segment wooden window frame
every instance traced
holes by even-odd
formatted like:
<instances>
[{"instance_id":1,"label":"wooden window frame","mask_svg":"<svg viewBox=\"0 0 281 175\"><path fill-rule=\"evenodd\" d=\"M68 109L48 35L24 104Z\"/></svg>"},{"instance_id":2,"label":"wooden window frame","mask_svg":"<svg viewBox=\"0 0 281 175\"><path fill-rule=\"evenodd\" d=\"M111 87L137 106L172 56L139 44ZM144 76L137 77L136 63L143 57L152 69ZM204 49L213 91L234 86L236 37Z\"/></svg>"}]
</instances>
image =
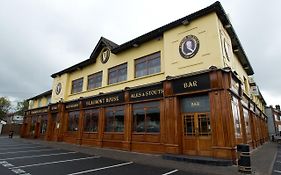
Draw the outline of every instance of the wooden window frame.
<instances>
[{"instance_id":1,"label":"wooden window frame","mask_svg":"<svg viewBox=\"0 0 281 175\"><path fill-rule=\"evenodd\" d=\"M150 101L151 102L137 103L138 104L142 104L145 106L138 107L134 107L133 105L132 109L133 123L133 133L138 134L160 134L161 130L161 101ZM148 118L148 113L146 112L150 109L152 109L155 108L159 109L159 131L157 132L151 132L147 131L148 121L150 121L146 118ZM136 124L134 112L135 109L140 110L141 108L144 112L144 131L140 132L136 131ZM153 104L153 105L149 106L149 104ZM158 107L156 104L158 102ZM154 104L152 103L156 103Z\"/></svg>"},{"instance_id":2,"label":"wooden window frame","mask_svg":"<svg viewBox=\"0 0 281 175\"><path fill-rule=\"evenodd\" d=\"M103 71L99 71L99 72L92 74L88 76L87 89L88 90L96 89L97 88L102 87L102 79ZM90 80L90 79L94 79L93 87L90 87L90 82L89 84ZM99 76L101 76L101 81L99 82L96 81ZM100 86L98 86L99 84L100 82Z\"/></svg>"},{"instance_id":3,"label":"wooden window frame","mask_svg":"<svg viewBox=\"0 0 281 175\"><path fill-rule=\"evenodd\" d=\"M123 81L127 81L128 71L128 66L127 62L122 64L121 64L114 67L108 69L108 85L118 83ZM118 72L116 74L117 79L116 82L110 83L110 75L112 72L116 72L114 71ZM125 80L120 80L120 72L124 69L126 69L126 76Z\"/></svg>"},{"instance_id":4,"label":"wooden window frame","mask_svg":"<svg viewBox=\"0 0 281 175\"><path fill-rule=\"evenodd\" d=\"M105 108L105 119L104 128L105 126L104 131L106 133L124 133L125 129L125 107L126 106L123 105L119 106L109 107ZM118 131L114 130L116 129L116 111L123 111L123 131ZM107 121L108 119L107 112L112 112L114 113L113 117L113 121L114 125L112 128L113 128L113 131L106 131L107 125Z\"/></svg>"},{"instance_id":5,"label":"wooden window frame","mask_svg":"<svg viewBox=\"0 0 281 175\"><path fill-rule=\"evenodd\" d=\"M135 71L134 72L134 77L137 78L146 76L155 74L161 72L161 52L159 51L148 55L146 55L146 56L135 59L134 64ZM159 72L149 73L149 71L151 64L148 63L151 61L156 59L159 59ZM143 64L141 63L145 63L145 67L146 73L145 75L137 76L137 65L139 64Z\"/></svg>"},{"instance_id":6,"label":"wooden window frame","mask_svg":"<svg viewBox=\"0 0 281 175\"><path fill-rule=\"evenodd\" d=\"M72 94L78 93L83 91L83 78L82 76L81 78L73 80L72 79L71 93ZM82 84L81 87L81 91L79 86L79 89L76 87L73 86L76 86L76 82L77 84L80 83ZM77 88L78 90L75 89Z\"/></svg>"}]
</instances>

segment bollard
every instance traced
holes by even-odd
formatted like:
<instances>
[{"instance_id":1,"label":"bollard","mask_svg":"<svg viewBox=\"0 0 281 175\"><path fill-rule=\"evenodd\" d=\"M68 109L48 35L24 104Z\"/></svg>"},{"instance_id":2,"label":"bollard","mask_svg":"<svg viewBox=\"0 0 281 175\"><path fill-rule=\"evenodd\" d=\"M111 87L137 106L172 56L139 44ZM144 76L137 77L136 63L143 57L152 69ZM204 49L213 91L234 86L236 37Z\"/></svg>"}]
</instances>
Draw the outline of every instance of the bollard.
<instances>
[{"instance_id":1,"label":"bollard","mask_svg":"<svg viewBox=\"0 0 281 175\"><path fill-rule=\"evenodd\" d=\"M251 166L250 153L250 149L249 145L245 144L239 144L238 146L237 144L237 149L238 165L238 170L239 172L247 174L251 174L252 170Z\"/></svg>"}]
</instances>

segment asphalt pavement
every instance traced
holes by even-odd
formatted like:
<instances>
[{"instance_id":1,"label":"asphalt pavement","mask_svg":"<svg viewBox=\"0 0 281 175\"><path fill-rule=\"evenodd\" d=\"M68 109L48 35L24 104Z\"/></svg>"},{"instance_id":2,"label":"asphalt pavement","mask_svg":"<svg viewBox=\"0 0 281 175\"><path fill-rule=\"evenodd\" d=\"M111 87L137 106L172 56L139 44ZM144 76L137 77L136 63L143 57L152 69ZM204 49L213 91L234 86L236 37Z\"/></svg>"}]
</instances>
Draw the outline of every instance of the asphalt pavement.
<instances>
[{"instance_id":1,"label":"asphalt pavement","mask_svg":"<svg viewBox=\"0 0 281 175\"><path fill-rule=\"evenodd\" d=\"M239 174L237 165L229 166L223 166L205 165L193 163L181 162L170 160L164 160L161 155L136 153L111 149L90 147L70 144L62 142L51 142L39 140L16 138L10 139L6 137L0 137L0 175L13 175L17 174L24 175L74 175L83 174L90 175L94 174L105 175L151 175L209 175L230 175ZM281 174L281 147L279 147L280 151L280 158L277 154L278 143L269 142L251 152L252 170L252 174L260 175L275 174Z\"/></svg>"}]
</instances>

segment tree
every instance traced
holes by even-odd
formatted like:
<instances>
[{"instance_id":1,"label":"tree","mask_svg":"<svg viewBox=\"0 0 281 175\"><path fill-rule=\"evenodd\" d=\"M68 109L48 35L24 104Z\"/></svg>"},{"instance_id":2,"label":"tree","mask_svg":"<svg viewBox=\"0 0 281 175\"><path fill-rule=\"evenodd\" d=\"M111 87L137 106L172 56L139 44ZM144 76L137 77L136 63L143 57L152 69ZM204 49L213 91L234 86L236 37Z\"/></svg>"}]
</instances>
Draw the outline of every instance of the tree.
<instances>
[{"instance_id":1,"label":"tree","mask_svg":"<svg viewBox=\"0 0 281 175\"><path fill-rule=\"evenodd\" d=\"M11 109L11 103L9 99L5 97L0 97L0 119L3 119L8 114Z\"/></svg>"},{"instance_id":2,"label":"tree","mask_svg":"<svg viewBox=\"0 0 281 175\"><path fill-rule=\"evenodd\" d=\"M16 110L16 114L19 115L24 116L24 111L28 110L28 108L29 104L27 100L23 100L22 102L18 102L17 105Z\"/></svg>"}]
</instances>

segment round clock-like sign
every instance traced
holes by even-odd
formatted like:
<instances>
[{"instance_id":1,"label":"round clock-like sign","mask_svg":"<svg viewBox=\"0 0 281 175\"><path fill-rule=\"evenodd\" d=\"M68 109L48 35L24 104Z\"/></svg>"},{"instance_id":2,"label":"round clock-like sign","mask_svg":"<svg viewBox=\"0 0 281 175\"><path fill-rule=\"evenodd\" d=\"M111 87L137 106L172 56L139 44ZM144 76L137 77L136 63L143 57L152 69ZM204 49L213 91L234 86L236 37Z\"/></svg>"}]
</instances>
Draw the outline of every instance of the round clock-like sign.
<instances>
[{"instance_id":1,"label":"round clock-like sign","mask_svg":"<svg viewBox=\"0 0 281 175\"><path fill-rule=\"evenodd\" d=\"M101 62L104 64L107 62L110 56L110 50L107 48L106 48L102 51L101 58Z\"/></svg>"},{"instance_id":2,"label":"round clock-like sign","mask_svg":"<svg viewBox=\"0 0 281 175\"><path fill-rule=\"evenodd\" d=\"M193 35L187 35L189 36L184 37L180 43L179 48L180 55L184 58L188 59L193 57L194 56L195 56L198 51L199 47L199 41L197 37Z\"/></svg>"},{"instance_id":3,"label":"round clock-like sign","mask_svg":"<svg viewBox=\"0 0 281 175\"><path fill-rule=\"evenodd\" d=\"M62 87L62 84L60 83L58 83L56 87L55 93L57 94L55 95L59 95L61 91Z\"/></svg>"}]
</instances>

